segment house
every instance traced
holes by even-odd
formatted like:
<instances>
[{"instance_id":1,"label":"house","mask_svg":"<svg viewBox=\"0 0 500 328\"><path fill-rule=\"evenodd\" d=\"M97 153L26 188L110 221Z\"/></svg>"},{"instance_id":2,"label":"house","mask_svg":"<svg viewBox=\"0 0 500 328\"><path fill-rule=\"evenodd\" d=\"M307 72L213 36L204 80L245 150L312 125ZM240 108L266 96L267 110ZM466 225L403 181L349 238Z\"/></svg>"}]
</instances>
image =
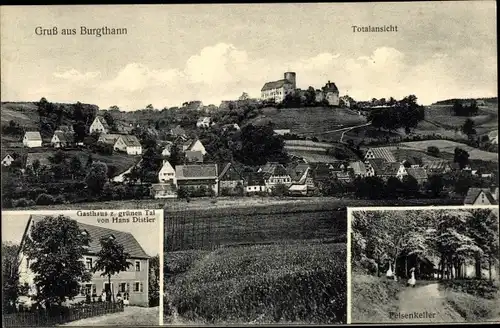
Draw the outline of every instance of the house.
<instances>
[{"instance_id":1,"label":"house","mask_svg":"<svg viewBox=\"0 0 500 328\"><path fill-rule=\"evenodd\" d=\"M42 147L42 138L40 132L36 131L27 131L29 132L25 132L25 134L23 138L23 144L24 146L29 148Z\"/></svg>"},{"instance_id":2,"label":"house","mask_svg":"<svg viewBox=\"0 0 500 328\"><path fill-rule=\"evenodd\" d=\"M73 143L74 135L67 132L64 132L60 130L56 130L51 140L51 145L55 148L63 148L71 145Z\"/></svg>"},{"instance_id":3,"label":"house","mask_svg":"<svg viewBox=\"0 0 500 328\"><path fill-rule=\"evenodd\" d=\"M268 191L271 191L273 187L281 184L289 187L292 183L292 179L290 175L282 164L272 162L266 164L257 171L262 172L264 176L265 183Z\"/></svg>"},{"instance_id":4,"label":"house","mask_svg":"<svg viewBox=\"0 0 500 328\"><path fill-rule=\"evenodd\" d=\"M320 183L324 183L329 182L332 178L331 165L330 165L326 163L312 163L310 167L311 167L311 171L313 180L314 180L315 184Z\"/></svg>"},{"instance_id":5,"label":"house","mask_svg":"<svg viewBox=\"0 0 500 328\"><path fill-rule=\"evenodd\" d=\"M219 165L218 170L219 174L218 178L219 186L219 190L222 195L242 195L244 190L244 180L243 176L238 168L232 163L227 163Z\"/></svg>"},{"instance_id":6,"label":"house","mask_svg":"<svg viewBox=\"0 0 500 328\"><path fill-rule=\"evenodd\" d=\"M158 173L158 181L161 183L169 183L175 185L177 184L175 173L175 171L171 164L166 160L164 160L161 168L159 172Z\"/></svg>"},{"instance_id":7,"label":"house","mask_svg":"<svg viewBox=\"0 0 500 328\"><path fill-rule=\"evenodd\" d=\"M76 221L80 230L90 238L90 240L81 260L85 263L86 268L91 272L91 280L80 284L80 292L71 302L77 302L84 301L87 295L94 295L98 296L102 294L103 290L110 290L115 296L118 291L123 292L129 292L129 305L142 306L148 307L149 303L148 291L149 277L149 257L145 252L134 236L130 233L83 223ZM128 262L132 264L127 270L111 276L111 286L106 276L101 276L102 272L98 271L94 273L92 270L98 258L97 255L101 248L100 243L101 238L113 238L117 243L122 245L125 252L129 254ZM24 246L33 226L44 220L44 216L40 215L31 215L26 226L20 245L19 258L19 281L21 285L26 285L29 289L28 295L32 296L36 295L37 288L34 281L36 276L29 266L37 259L28 259L23 250Z\"/></svg>"},{"instance_id":8,"label":"house","mask_svg":"<svg viewBox=\"0 0 500 328\"><path fill-rule=\"evenodd\" d=\"M391 147L379 147L377 148L370 148L366 153L364 159L365 161L371 159L383 159L388 162L395 162L397 161L393 153L393 148Z\"/></svg>"},{"instance_id":9,"label":"house","mask_svg":"<svg viewBox=\"0 0 500 328\"><path fill-rule=\"evenodd\" d=\"M492 131L488 133L488 139L489 139L491 144L498 144L498 130L494 130L496 131Z\"/></svg>"},{"instance_id":10,"label":"house","mask_svg":"<svg viewBox=\"0 0 500 328\"><path fill-rule=\"evenodd\" d=\"M162 152L162 156L167 157L171 156L172 146L173 148L173 143L169 141L167 141L164 146Z\"/></svg>"},{"instance_id":11,"label":"house","mask_svg":"<svg viewBox=\"0 0 500 328\"><path fill-rule=\"evenodd\" d=\"M329 165L329 168L331 173L342 172L346 171L348 165L341 161L335 161Z\"/></svg>"},{"instance_id":12,"label":"house","mask_svg":"<svg viewBox=\"0 0 500 328\"><path fill-rule=\"evenodd\" d=\"M133 135L120 135L120 136L116 141L114 145L114 149L120 151L125 152L129 155L138 155L142 154L142 147L137 137Z\"/></svg>"},{"instance_id":13,"label":"house","mask_svg":"<svg viewBox=\"0 0 500 328\"><path fill-rule=\"evenodd\" d=\"M101 133L105 134L109 132L110 130L110 128L108 124L105 119L101 116L96 116L89 129L89 132L90 134L95 133Z\"/></svg>"},{"instance_id":14,"label":"house","mask_svg":"<svg viewBox=\"0 0 500 328\"><path fill-rule=\"evenodd\" d=\"M406 171L408 175L416 179L419 184L421 185L427 182L428 178L428 177L427 173L425 169L421 167L409 167L411 168L406 168Z\"/></svg>"},{"instance_id":15,"label":"house","mask_svg":"<svg viewBox=\"0 0 500 328\"><path fill-rule=\"evenodd\" d=\"M203 155L203 157L207 153L205 148L199 139L192 139L185 141L182 146L182 149L184 152L189 151L200 151Z\"/></svg>"},{"instance_id":16,"label":"house","mask_svg":"<svg viewBox=\"0 0 500 328\"><path fill-rule=\"evenodd\" d=\"M255 172L250 174L247 177L247 181L245 189L246 194L249 195L261 193L266 192L266 186L265 182L264 175L263 173L259 173Z\"/></svg>"},{"instance_id":17,"label":"house","mask_svg":"<svg viewBox=\"0 0 500 328\"><path fill-rule=\"evenodd\" d=\"M383 159L379 158L375 158L373 159L369 159L365 161L366 169L366 175L367 177L385 175L385 167L387 163L388 162Z\"/></svg>"},{"instance_id":18,"label":"house","mask_svg":"<svg viewBox=\"0 0 500 328\"><path fill-rule=\"evenodd\" d=\"M367 173L366 166L362 161L357 161L353 162L350 162L348 166L348 169L350 169L355 177L365 177Z\"/></svg>"},{"instance_id":19,"label":"house","mask_svg":"<svg viewBox=\"0 0 500 328\"><path fill-rule=\"evenodd\" d=\"M324 87L322 88L322 92L329 105L332 106L339 106L339 102L340 100L339 95L339 91L335 83L328 81Z\"/></svg>"},{"instance_id":20,"label":"house","mask_svg":"<svg viewBox=\"0 0 500 328\"><path fill-rule=\"evenodd\" d=\"M177 195L175 186L169 183L159 183L157 184L152 184L150 188L150 192L151 196L155 199L176 198L177 198Z\"/></svg>"},{"instance_id":21,"label":"house","mask_svg":"<svg viewBox=\"0 0 500 328\"><path fill-rule=\"evenodd\" d=\"M298 163L293 165L287 170L292 179L292 183L295 185L307 185L306 191L314 189L315 187L312 170L310 165L306 163Z\"/></svg>"},{"instance_id":22,"label":"house","mask_svg":"<svg viewBox=\"0 0 500 328\"><path fill-rule=\"evenodd\" d=\"M116 130L122 134L129 134L133 131L134 127L132 123L127 124L123 122L116 122Z\"/></svg>"},{"instance_id":23,"label":"house","mask_svg":"<svg viewBox=\"0 0 500 328\"><path fill-rule=\"evenodd\" d=\"M199 111L203 109L203 103L200 101L190 101L188 102L184 102L182 106L183 109L190 110Z\"/></svg>"},{"instance_id":24,"label":"house","mask_svg":"<svg viewBox=\"0 0 500 328\"><path fill-rule=\"evenodd\" d=\"M184 129L179 125L178 125L170 130L170 134L175 137L186 137L186 133Z\"/></svg>"},{"instance_id":25,"label":"house","mask_svg":"<svg viewBox=\"0 0 500 328\"><path fill-rule=\"evenodd\" d=\"M187 150L185 153L185 158L186 162L191 163L203 163L203 155L201 151L197 150L193 151Z\"/></svg>"},{"instance_id":26,"label":"house","mask_svg":"<svg viewBox=\"0 0 500 328\"><path fill-rule=\"evenodd\" d=\"M292 93L296 88L296 72L285 72L284 75L284 79L265 83L261 90L261 100L273 100L276 102L282 102L288 94Z\"/></svg>"},{"instance_id":27,"label":"house","mask_svg":"<svg viewBox=\"0 0 500 328\"><path fill-rule=\"evenodd\" d=\"M121 135L119 134L101 134L98 139L98 142L100 142L114 146L116 142Z\"/></svg>"},{"instance_id":28,"label":"house","mask_svg":"<svg viewBox=\"0 0 500 328\"><path fill-rule=\"evenodd\" d=\"M210 117L203 116L199 118L196 124L197 127L200 128L208 128L213 124L212 121L211 117Z\"/></svg>"},{"instance_id":29,"label":"house","mask_svg":"<svg viewBox=\"0 0 500 328\"><path fill-rule=\"evenodd\" d=\"M14 158L9 154L7 154L2 160L2 162L1 162L3 166L7 167L11 165L12 163L13 161L14 163Z\"/></svg>"},{"instance_id":30,"label":"house","mask_svg":"<svg viewBox=\"0 0 500 328\"><path fill-rule=\"evenodd\" d=\"M498 186L493 192L488 188L469 188L466 196L464 200L464 205L498 205Z\"/></svg>"},{"instance_id":31,"label":"house","mask_svg":"<svg viewBox=\"0 0 500 328\"><path fill-rule=\"evenodd\" d=\"M274 129L274 133L277 135L281 135L282 136L286 134L290 134L291 132L291 130L289 129Z\"/></svg>"},{"instance_id":32,"label":"house","mask_svg":"<svg viewBox=\"0 0 500 328\"><path fill-rule=\"evenodd\" d=\"M306 196L308 193L308 186L304 184L292 184L288 189L288 193L293 196Z\"/></svg>"},{"instance_id":33,"label":"house","mask_svg":"<svg viewBox=\"0 0 500 328\"><path fill-rule=\"evenodd\" d=\"M194 189L207 188L208 190L212 190L213 195L217 196L219 192L218 183L218 173L216 164L191 164L187 165L177 165L175 169L175 173L177 181L178 188Z\"/></svg>"},{"instance_id":34,"label":"house","mask_svg":"<svg viewBox=\"0 0 500 328\"><path fill-rule=\"evenodd\" d=\"M351 174L350 176L349 172L343 171L338 171L340 172L335 172L334 175L335 176L337 180L345 182L349 182L351 179Z\"/></svg>"}]
</instances>

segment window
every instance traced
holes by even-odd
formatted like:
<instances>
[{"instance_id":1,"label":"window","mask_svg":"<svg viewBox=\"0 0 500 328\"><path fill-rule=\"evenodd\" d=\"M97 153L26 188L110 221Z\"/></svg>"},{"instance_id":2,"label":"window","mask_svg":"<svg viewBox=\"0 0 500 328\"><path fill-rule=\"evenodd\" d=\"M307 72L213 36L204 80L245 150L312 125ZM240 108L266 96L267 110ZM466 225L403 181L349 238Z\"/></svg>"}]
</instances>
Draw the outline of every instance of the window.
<instances>
[{"instance_id":1,"label":"window","mask_svg":"<svg viewBox=\"0 0 500 328\"><path fill-rule=\"evenodd\" d=\"M127 283L120 283L119 286L119 291L123 293L127 291Z\"/></svg>"},{"instance_id":2,"label":"window","mask_svg":"<svg viewBox=\"0 0 500 328\"><path fill-rule=\"evenodd\" d=\"M86 268L89 270L93 269L92 268L92 258L86 258Z\"/></svg>"},{"instance_id":3,"label":"window","mask_svg":"<svg viewBox=\"0 0 500 328\"><path fill-rule=\"evenodd\" d=\"M28 262L30 262L29 259L26 259L26 269L30 269L29 268L30 263Z\"/></svg>"},{"instance_id":4,"label":"window","mask_svg":"<svg viewBox=\"0 0 500 328\"><path fill-rule=\"evenodd\" d=\"M113 283L111 283L111 287L108 282L105 282L103 285L103 289L107 294L109 291L113 292Z\"/></svg>"},{"instance_id":5,"label":"window","mask_svg":"<svg viewBox=\"0 0 500 328\"><path fill-rule=\"evenodd\" d=\"M135 282L134 285L134 292L140 292L141 288L141 283L139 282Z\"/></svg>"},{"instance_id":6,"label":"window","mask_svg":"<svg viewBox=\"0 0 500 328\"><path fill-rule=\"evenodd\" d=\"M140 261L135 261L135 271L141 271L141 265Z\"/></svg>"}]
</instances>

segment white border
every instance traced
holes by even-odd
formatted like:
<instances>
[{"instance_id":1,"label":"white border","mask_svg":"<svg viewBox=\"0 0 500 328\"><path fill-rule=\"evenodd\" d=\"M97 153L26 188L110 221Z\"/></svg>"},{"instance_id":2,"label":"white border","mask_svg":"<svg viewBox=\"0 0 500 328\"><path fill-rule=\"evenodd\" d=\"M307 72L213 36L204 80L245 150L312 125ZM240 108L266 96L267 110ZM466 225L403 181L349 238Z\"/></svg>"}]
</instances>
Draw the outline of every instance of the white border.
<instances>
[{"instance_id":1,"label":"white border","mask_svg":"<svg viewBox=\"0 0 500 328\"><path fill-rule=\"evenodd\" d=\"M164 209L155 209L156 217L160 220L159 237L159 246L160 248L158 253L159 255L159 266L160 266L159 270L160 274L159 281L159 325L161 326L163 325L164 299ZM161 214L156 213L158 210Z\"/></svg>"},{"instance_id":2,"label":"white border","mask_svg":"<svg viewBox=\"0 0 500 328\"><path fill-rule=\"evenodd\" d=\"M499 205L441 205L437 206L429 205L427 206L414 206L372 207L348 207L347 210L347 324L351 325L351 316L352 312L351 303L351 258L351 235L352 229L351 225L353 212L368 211L372 212L379 211L420 211L425 210L429 211L436 210L460 210L485 209L499 210ZM449 323L439 323L440 325L473 324L490 324L494 322L483 321L479 322L469 323L465 322ZM382 323L375 322L367 324L355 323L353 325L394 325L391 323ZM431 324L431 322L421 323L395 323L393 324L402 325L426 325Z\"/></svg>"}]
</instances>

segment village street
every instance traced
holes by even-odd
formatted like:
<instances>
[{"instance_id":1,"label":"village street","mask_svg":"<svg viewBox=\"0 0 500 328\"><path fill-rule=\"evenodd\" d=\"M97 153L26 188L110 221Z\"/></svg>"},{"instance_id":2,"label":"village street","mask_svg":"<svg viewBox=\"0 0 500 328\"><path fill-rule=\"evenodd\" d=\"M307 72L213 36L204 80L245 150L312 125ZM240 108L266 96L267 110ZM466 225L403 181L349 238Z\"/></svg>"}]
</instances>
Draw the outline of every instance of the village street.
<instances>
[{"instance_id":1,"label":"village street","mask_svg":"<svg viewBox=\"0 0 500 328\"><path fill-rule=\"evenodd\" d=\"M124 312L114 313L73 321L60 326L94 326L107 325L120 326L155 325L159 325L159 307L153 307L149 308L133 306L128 306L124 308Z\"/></svg>"}]
</instances>

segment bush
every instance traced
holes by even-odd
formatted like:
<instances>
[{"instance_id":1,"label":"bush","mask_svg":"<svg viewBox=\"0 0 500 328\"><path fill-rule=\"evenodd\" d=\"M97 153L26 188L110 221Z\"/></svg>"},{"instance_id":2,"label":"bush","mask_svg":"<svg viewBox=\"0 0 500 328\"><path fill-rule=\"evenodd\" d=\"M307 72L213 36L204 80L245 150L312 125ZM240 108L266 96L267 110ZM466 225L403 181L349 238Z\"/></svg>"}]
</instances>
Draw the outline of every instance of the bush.
<instances>
[{"instance_id":1,"label":"bush","mask_svg":"<svg viewBox=\"0 0 500 328\"><path fill-rule=\"evenodd\" d=\"M22 198L18 200L13 202L14 207L27 207L35 205L35 202L33 200L24 198Z\"/></svg>"},{"instance_id":2,"label":"bush","mask_svg":"<svg viewBox=\"0 0 500 328\"><path fill-rule=\"evenodd\" d=\"M55 203L55 200L53 196L46 194L40 194L36 199L36 204L39 205L51 205Z\"/></svg>"},{"instance_id":3,"label":"bush","mask_svg":"<svg viewBox=\"0 0 500 328\"><path fill-rule=\"evenodd\" d=\"M439 155L440 151L436 146L429 146L427 149L427 153L430 155L435 156Z\"/></svg>"},{"instance_id":4,"label":"bush","mask_svg":"<svg viewBox=\"0 0 500 328\"><path fill-rule=\"evenodd\" d=\"M65 196L63 195L57 195L54 200L54 204L64 204L65 202Z\"/></svg>"}]
</instances>

